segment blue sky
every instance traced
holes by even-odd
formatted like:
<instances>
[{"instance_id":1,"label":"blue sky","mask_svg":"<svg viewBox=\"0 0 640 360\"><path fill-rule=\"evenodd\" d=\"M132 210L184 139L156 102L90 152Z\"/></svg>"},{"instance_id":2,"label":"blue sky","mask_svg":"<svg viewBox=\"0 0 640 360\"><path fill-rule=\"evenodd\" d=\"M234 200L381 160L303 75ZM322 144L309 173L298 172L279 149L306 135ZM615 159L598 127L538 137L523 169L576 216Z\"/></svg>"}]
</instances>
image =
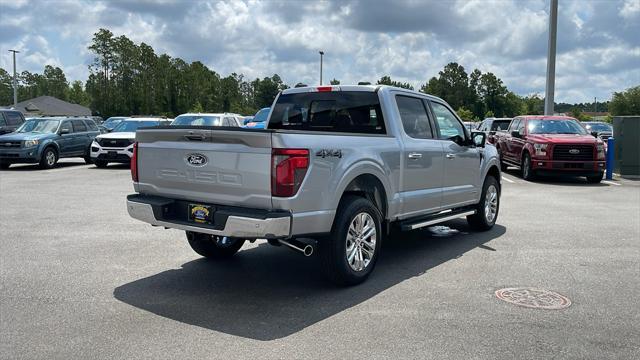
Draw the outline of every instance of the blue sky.
<instances>
[{"instance_id":1,"label":"blue sky","mask_svg":"<svg viewBox=\"0 0 640 360\"><path fill-rule=\"evenodd\" d=\"M19 49L18 69L41 72L46 63L62 67L70 80L85 80L93 56L87 49L93 33L102 27L110 29L116 35L125 35L135 41L148 43L158 52L192 61L198 60L224 76L232 72L241 73L250 78L269 76L277 72L288 84L318 82L319 50L325 51L324 81L335 77L345 83L374 82L384 74L419 87L451 61L461 63L469 73L475 68L497 74L510 89L521 95L534 94L544 95L549 0L455 1L365 1L353 0L331 1L179 1L175 0L101 1L75 0L0 0L0 67L11 70L10 49ZM612 93L640 84L640 0L606 0L596 1L560 0L559 14L556 101L583 102L610 98Z\"/></svg>"}]
</instances>

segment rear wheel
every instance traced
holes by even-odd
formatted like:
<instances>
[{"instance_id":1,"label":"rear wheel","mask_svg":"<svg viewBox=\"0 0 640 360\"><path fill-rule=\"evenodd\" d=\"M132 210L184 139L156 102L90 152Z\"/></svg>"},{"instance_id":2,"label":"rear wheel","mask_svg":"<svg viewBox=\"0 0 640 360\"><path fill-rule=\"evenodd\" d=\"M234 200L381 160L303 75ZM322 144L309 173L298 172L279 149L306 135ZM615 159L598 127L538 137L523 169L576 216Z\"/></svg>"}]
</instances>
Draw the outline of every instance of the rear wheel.
<instances>
[{"instance_id":1,"label":"rear wheel","mask_svg":"<svg viewBox=\"0 0 640 360\"><path fill-rule=\"evenodd\" d=\"M522 176L524 180L530 181L534 180L535 176L535 175L534 171L532 167L532 163L530 155L527 153L525 153L522 160Z\"/></svg>"},{"instance_id":2,"label":"rear wheel","mask_svg":"<svg viewBox=\"0 0 640 360\"><path fill-rule=\"evenodd\" d=\"M500 170L503 172L507 170L508 166L503 160L503 156L502 152L500 148L498 148L498 154L500 165Z\"/></svg>"},{"instance_id":3,"label":"rear wheel","mask_svg":"<svg viewBox=\"0 0 640 360\"><path fill-rule=\"evenodd\" d=\"M94 165L99 168L106 168L108 164L108 162L103 160L97 160L93 161Z\"/></svg>"},{"instance_id":4,"label":"rear wheel","mask_svg":"<svg viewBox=\"0 0 640 360\"><path fill-rule=\"evenodd\" d=\"M9 163L0 162L0 169L1 169L5 170L9 168L11 164Z\"/></svg>"},{"instance_id":5,"label":"rear wheel","mask_svg":"<svg viewBox=\"0 0 640 360\"><path fill-rule=\"evenodd\" d=\"M587 176L587 182L590 183L599 183L602 181L603 177L603 173L602 172L597 175L593 176Z\"/></svg>"},{"instance_id":6,"label":"rear wheel","mask_svg":"<svg viewBox=\"0 0 640 360\"><path fill-rule=\"evenodd\" d=\"M467 220L471 228L475 230L485 231L491 229L496 222L499 210L500 192L500 187L498 181L492 176L488 176L485 180L480 201L476 208L476 213L473 215L467 216Z\"/></svg>"},{"instance_id":7,"label":"rear wheel","mask_svg":"<svg viewBox=\"0 0 640 360\"><path fill-rule=\"evenodd\" d=\"M58 155L56 150L52 147L47 147L43 152L42 157L39 164L40 168L45 169L49 169L53 168L56 164L58 160Z\"/></svg>"},{"instance_id":8,"label":"rear wheel","mask_svg":"<svg viewBox=\"0 0 640 360\"><path fill-rule=\"evenodd\" d=\"M224 259L233 256L243 246L245 239L225 237L187 231L186 234L188 241L192 249L201 256L211 259Z\"/></svg>"},{"instance_id":9,"label":"rear wheel","mask_svg":"<svg viewBox=\"0 0 640 360\"><path fill-rule=\"evenodd\" d=\"M365 281L374 269L380 250L382 240L381 221L381 213L369 199L356 196L349 196L342 200L336 216L330 237L324 239L320 243L324 268L327 277L333 282L339 285L354 285Z\"/></svg>"}]
</instances>

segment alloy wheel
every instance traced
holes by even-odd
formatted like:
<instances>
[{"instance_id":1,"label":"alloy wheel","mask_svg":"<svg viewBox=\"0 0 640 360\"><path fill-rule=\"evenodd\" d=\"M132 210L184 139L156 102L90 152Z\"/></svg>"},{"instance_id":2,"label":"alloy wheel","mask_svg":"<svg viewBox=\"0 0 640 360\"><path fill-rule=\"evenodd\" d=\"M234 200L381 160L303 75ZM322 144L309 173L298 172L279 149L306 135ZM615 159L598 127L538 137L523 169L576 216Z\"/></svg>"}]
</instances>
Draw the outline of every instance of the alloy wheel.
<instances>
[{"instance_id":1,"label":"alloy wheel","mask_svg":"<svg viewBox=\"0 0 640 360\"><path fill-rule=\"evenodd\" d=\"M346 237L346 260L352 270L359 272L367 268L373 259L375 254L377 235L376 225L374 219L369 213L361 212L356 215L351 222Z\"/></svg>"}]
</instances>

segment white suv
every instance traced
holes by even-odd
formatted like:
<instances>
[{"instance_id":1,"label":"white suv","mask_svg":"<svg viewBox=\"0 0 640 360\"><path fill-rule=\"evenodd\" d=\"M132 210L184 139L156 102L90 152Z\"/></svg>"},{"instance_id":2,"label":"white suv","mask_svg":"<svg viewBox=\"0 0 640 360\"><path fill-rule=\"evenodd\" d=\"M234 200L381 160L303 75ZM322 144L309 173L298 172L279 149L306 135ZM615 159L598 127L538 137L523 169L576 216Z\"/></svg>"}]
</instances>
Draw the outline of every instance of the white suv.
<instances>
[{"instance_id":1,"label":"white suv","mask_svg":"<svg viewBox=\"0 0 640 360\"><path fill-rule=\"evenodd\" d=\"M92 161L97 167L102 168L106 167L110 162L121 163L129 163L133 152L133 144L135 141L136 130L139 128L163 125L169 125L167 120L160 118L150 118L128 118L119 123L110 133L103 134L96 137L91 145L90 155Z\"/></svg>"},{"instance_id":2,"label":"white suv","mask_svg":"<svg viewBox=\"0 0 640 360\"><path fill-rule=\"evenodd\" d=\"M242 115L231 113L187 113L177 116L170 125L209 126L239 127L242 127L244 118Z\"/></svg>"}]
</instances>

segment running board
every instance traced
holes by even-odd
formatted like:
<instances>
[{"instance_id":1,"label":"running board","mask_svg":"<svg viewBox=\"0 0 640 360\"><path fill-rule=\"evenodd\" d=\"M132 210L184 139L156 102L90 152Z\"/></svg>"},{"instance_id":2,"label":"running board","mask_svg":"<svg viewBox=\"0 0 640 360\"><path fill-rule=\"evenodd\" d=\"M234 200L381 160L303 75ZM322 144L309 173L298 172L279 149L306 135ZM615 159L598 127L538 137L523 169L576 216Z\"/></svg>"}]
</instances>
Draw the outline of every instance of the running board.
<instances>
[{"instance_id":1,"label":"running board","mask_svg":"<svg viewBox=\"0 0 640 360\"><path fill-rule=\"evenodd\" d=\"M475 214L477 210L467 210L465 211L451 212L447 212L443 214L439 214L433 217L419 220L411 222L403 222L401 225L401 229L404 231L408 231L440 223L458 218Z\"/></svg>"}]
</instances>

